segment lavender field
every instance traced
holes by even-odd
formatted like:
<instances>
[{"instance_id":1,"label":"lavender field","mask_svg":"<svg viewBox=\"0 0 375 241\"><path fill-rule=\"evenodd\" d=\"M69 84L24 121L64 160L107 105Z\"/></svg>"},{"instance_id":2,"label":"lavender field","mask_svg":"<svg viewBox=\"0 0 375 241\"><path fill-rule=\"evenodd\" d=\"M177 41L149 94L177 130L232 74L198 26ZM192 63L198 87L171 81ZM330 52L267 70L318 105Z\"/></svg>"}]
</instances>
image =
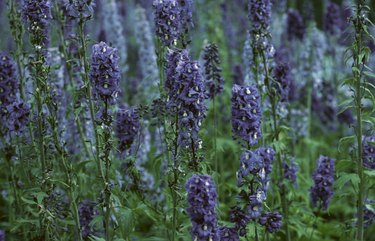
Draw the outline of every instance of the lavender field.
<instances>
[{"instance_id":1,"label":"lavender field","mask_svg":"<svg viewBox=\"0 0 375 241\"><path fill-rule=\"evenodd\" d=\"M33 0L0 0L0 241L214 241L374 241L375 237L375 27L375 1L362 0Z\"/></svg>"}]
</instances>

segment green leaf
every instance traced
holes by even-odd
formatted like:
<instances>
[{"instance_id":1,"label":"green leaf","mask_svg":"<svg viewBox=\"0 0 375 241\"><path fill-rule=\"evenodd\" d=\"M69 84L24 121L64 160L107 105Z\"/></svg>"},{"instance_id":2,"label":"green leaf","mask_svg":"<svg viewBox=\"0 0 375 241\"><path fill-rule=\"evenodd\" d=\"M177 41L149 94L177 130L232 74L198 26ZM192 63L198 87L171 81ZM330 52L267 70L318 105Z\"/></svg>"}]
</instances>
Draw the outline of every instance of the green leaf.
<instances>
[{"instance_id":1,"label":"green leaf","mask_svg":"<svg viewBox=\"0 0 375 241\"><path fill-rule=\"evenodd\" d=\"M354 136L349 136L341 138L339 141L338 149L340 153L341 151L342 153L342 146L347 147L345 148L346 150L349 145L353 145L356 139L356 136L352 135Z\"/></svg>"},{"instance_id":2,"label":"green leaf","mask_svg":"<svg viewBox=\"0 0 375 241\"><path fill-rule=\"evenodd\" d=\"M334 185L335 189L340 190L350 181L355 187L359 185L360 180L358 175L354 173L340 173L342 174L334 183Z\"/></svg>"},{"instance_id":3,"label":"green leaf","mask_svg":"<svg viewBox=\"0 0 375 241\"><path fill-rule=\"evenodd\" d=\"M30 200L23 197L20 198L25 202L25 203L33 205L38 204L34 201Z\"/></svg>"}]
</instances>

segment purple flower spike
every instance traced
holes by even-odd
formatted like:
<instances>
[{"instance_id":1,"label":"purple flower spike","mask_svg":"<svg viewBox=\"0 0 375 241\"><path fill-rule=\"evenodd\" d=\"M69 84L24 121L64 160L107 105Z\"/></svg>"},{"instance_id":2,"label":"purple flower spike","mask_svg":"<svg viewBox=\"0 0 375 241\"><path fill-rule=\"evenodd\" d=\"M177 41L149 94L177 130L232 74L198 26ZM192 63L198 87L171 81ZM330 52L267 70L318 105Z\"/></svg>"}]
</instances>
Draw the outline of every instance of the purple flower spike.
<instances>
[{"instance_id":1,"label":"purple flower spike","mask_svg":"<svg viewBox=\"0 0 375 241\"><path fill-rule=\"evenodd\" d=\"M224 227L220 227L218 233L219 231L219 240L222 241L240 241L239 236L236 229L234 228Z\"/></svg>"},{"instance_id":2,"label":"purple flower spike","mask_svg":"<svg viewBox=\"0 0 375 241\"><path fill-rule=\"evenodd\" d=\"M288 40L292 40L296 39L301 40L303 39L306 31L306 27L303 18L298 10L291 9L290 8L288 12L287 23L287 32Z\"/></svg>"},{"instance_id":3,"label":"purple flower spike","mask_svg":"<svg viewBox=\"0 0 375 241\"><path fill-rule=\"evenodd\" d=\"M265 172L267 175L271 173L272 171L272 164L275 158L275 152L273 148L271 147L260 147L253 151L262 158L263 158L263 160Z\"/></svg>"},{"instance_id":4,"label":"purple flower spike","mask_svg":"<svg viewBox=\"0 0 375 241\"><path fill-rule=\"evenodd\" d=\"M93 0L64 0L64 3L68 17L71 19L80 19L87 20L91 19L91 18L94 13L95 1Z\"/></svg>"},{"instance_id":5,"label":"purple flower spike","mask_svg":"<svg viewBox=\"0 0 375 241\"><path fill-rule=\"evenodd\" d=\"M6 238L5 234L5 231L4 230L0 230L0 241L5 241L5 236Z\"/></svg>"},{"instance_id":6,"label":"purple flower spike","mask_svg":"<svg viewBox=\"0 0 375 241\"><path fill-rule=\"evenodd\" d=\"M296 184L298 168L298 166L297 164L293 159L290 164L290 165L285 161L283 162L283 166L284 178L290 181L291 183Z\"/></svg>"},{"instance_id":7,"label":"purple flower spike","mask_svg":"<svg viewBox=\"0 0 375 241\"><path fill-rule=\"evenodd\" d=\"M18 81L16 67L14 62L8 55L4 54L0 54L0 114L4 112L7 105L12 103L17 99L18 85Z\"/></svg>"},{"instance_id":8,"label":"purple flower spike","mask_svg":"<svg viewBox=\"0 0 375 241\"><path fill-rule=\"evenodd\" d=\"M116 118L116 128L115 130L116 136L119 141L119 146L118 148L120 152L122 152L130 148L139 133L140 129L140 124L139 117L138 113L133 109L135 108L128 108L122 107L117 111Z\"/></svg>"},{"instance_id":9,"label":"purple flower spike","mask_svg":"<svg viewBox=\"0 0 375 241\"><path fill-rule=\"evenodd\" d=\"M371 135L363 138L363 142L362 146L363 146L362 154L363 158L363 164L366 168L374 170L375 168L375 135Z\"/></svg>"},{"instance_id":10,"label":"purple flower spike","mask_svg":"<svg viewBox=\"0 0 375 241\"><path fill-rule=\"evenodd\" d=\"M193 237L193 240L212 240L214 241L219 240L218 235L216 207L217 203L217 197L216 188L214 182L210 176L206 175L193 175L187 182L185 186L187 190L188 196L188 200L189 206L187 210L188 214L189 214L192 225L191 233Z\"/></svg>"},{"instance_id":11,"label":"purple flower spike","mask_svg":"<svg viewBox=\"0 0 375 241\"><path fill-rule=\"evenodd\" d=\"M7 106L6 109L7 111L5 115L6 117L6 125L9 132L18 135L22 133L26 126L29 121L30 109L30 107L21 100L19 100Z\"/></svg>"},{"instance_id":12,"label":"purple flower spike","mask_svg":"<svg viewBox=\"0 0 375 241\"><path fill-rule=\"evenodd\" d=\"M181 19L185 16L181 14L181 9L177 0L155 0L153 4L154 8L155 20L155 24L156 34L161 41L162 41L164 45L168 47L177 44L177 41L180 37L183 32L183 26L184 28L183 19Z\"/></svg>"},{"instance_id":13,"label":"purple flower spike","mask_svg":"<svg viewBox=\"0 0 375 241\"><path fill-rule=\"evenodd\" d=\"M262 115L260 107L260 97L257 89L253 86L244 86L234 85L232 91L232 129L235 135L239 137L249 145L251 146L257 144L259 139L261 138L261 119Z\"/></svg>"},{"instance_id":14,"label":"purple flower spike","mask_svg":"<svg viewBox=\"0 0 375 241\"><path fill-rule=\"evenodd\" d=\"M327 8L326 13L324 19L324 30L329 33L335 35L340 33L342 28L344 25L342 16L340 6L333 2L330 2Z\"/></svg>"},{"instance_id":15,"label":"purple flower spike","mask_svg":"<svg viewBox=\"0 0 375 241\"><path fill-rule=\"evenodd\" d=\"M86 240L87 239L92 235L94 235L98 233L98 231L94 229L94 228L90 226L91 221L97 216L99 215L99 212L94 201L89 200L85 200L81 202L80 202L78 206L78 211L81 228L82 237Z\"/></svg>"},{"instance_id":16,"label":"purple flower spike","mask_svg":"<svg viewBox=\"0 0 375 241\"><path fill-rule=\"evenodd\" d=\"M240 162L240 168L237 174L238 184L238 186L242 186L246 181L248 178L257 175L261 173L261 172L264 168L264 163L262 158L256 153L249 150L245 150L241 155Z\"/></svg>"},{"instance_id":17,"label":"purple flower spike","mask_svg":"<svg viewBox=\"0 0 375 241\"><path fill-rule=\"evenodd\" d=\"M119 58L117 53L117 49L109 46L105 42L101 42L92 46L92 60L90 72L90 77L93 87L93 93L96 97L100 97L104 101L109 101L109 103L113 103L116 98L119 91L120 70L119 67Z\"/></svg>"},{"instance_id":18,"label":"purple flower spike","mask_svg":"<svg viewBox=\"0 0 375 241\"><path fill-rule=\"evenodd\" d=\"M51 17L52 19L51 12L51 5L49 0L23 0L22 12L23 18L25 23L28 24L28 30L32 36L32 44L38 45L42 45L47 46L49 41L49 28Z\"/></svg>"},{"instance_id":19,"label":"purple flower spike","mask_svg":"<svg viewBox=\"0 0 375 241\"><path fill-rule=\"evenodd\" d=\"M272 4L270 0L250 0L249 3L249 18L252 24L252 30L258 32L262 30L268 30L271 22L271 15L272 11L271 10Z\"/></svg>"},{"instance_id":20,"label":"purple flower spike","mask_svg":"<svg viewBox=\"0 0 375 241\"><path fill-rule=\"evenodd\" d=\"M267 232L272 233L279 231L282 225L282 216L280 213L276 212L266 212L265 214L264 212L259 220L259 223L266 228Z\"/></svg>"},{"instance_id":21,"label":"purple flower spike","mask_svg":"<svg viewBox=\"0 0 375 241\"><path fill-rule=\"evenodd\" d=\"M332 187L334 182L335 168L334 163L334 159L321 155L317 161L317 168L314 173L313 176L314 185L310 188L310 193L313 205L316 206L319 201L325 211L328 207L329 203L333 193Z\"/></svg>"},{"instance_id":22,"label":"purple flower spike","mask_svg":"<svg viewBox=\"0 0 375 241\"><path fill-rule=\"evenodd\" d=\"M212 99L215 96L221 93L222 93L224 86L224 82L221 71L222 71L220 67L220 62L218 48L216 44L208 44L208 45L204 47L203 59L204 61L205 81L206 89L208 97Z\"/></svg>"}]
</instances>

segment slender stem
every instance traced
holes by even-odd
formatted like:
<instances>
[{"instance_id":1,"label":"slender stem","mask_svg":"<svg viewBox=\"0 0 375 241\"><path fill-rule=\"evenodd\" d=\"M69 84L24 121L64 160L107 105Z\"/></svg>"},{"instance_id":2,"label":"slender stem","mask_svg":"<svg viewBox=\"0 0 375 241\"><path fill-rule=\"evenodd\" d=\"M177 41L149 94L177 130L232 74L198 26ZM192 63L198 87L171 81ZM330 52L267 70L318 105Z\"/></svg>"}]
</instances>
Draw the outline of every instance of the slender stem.
<instances>
[{"instance_id":1,"label":"slender stem","mask_svg":"<svg viewBox=\"0 0 375 241\"><path fill-rule=\"evenodd\" d=\"M215 167L215 171L218 175L219 172L220 174L219 169L217 157L217 128L216 111L215 94L214 92L213 99L213 111L214 133L214 155ZM217 188L218 190L219 193L219 184Z\"/></svg>"},{"instance_id":2,"label":"slender stem","mask_svg":"<svg viewBox=\"0 0 375 241\"><path fill-rule=\"evenodd\" d=\"M105 217L104 221L105 229L106 241L110 241L111 240L110 229L110 199L111 193L109 181L110 175L110 168L111 164L109 156L111 148L110 137L111 137L110 124L110 118L108 114L108 102L106 99L104 102L105 106L104 111L104 125L106 126L104 132L104 147L103 154L104 152L105 172L105 183L104 187L105 197Z\"/></svg>"}]
</instances>

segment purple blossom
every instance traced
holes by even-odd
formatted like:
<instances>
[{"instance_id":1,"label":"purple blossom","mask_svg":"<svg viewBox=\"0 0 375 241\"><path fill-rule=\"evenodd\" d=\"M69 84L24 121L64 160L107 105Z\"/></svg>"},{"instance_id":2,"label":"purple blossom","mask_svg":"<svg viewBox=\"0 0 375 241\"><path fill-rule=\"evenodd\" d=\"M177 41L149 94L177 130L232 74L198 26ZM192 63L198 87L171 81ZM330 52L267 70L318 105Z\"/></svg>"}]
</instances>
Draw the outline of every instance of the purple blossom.
<instances>
[{"instance_id":1,"label":"purple blossom","mask_svg":"<svg viewBox=\"0 0 375 241\"><path fill-rule=\"evenodd\" d=\"M6 122L5 124L9 132L18 135L22 133L29 121L30 109L30 107L21 100L18 100L13 103L8 105L6 108L5 120Z\"/></svg>"},{"instance_id":2,"label":"purple blossom","mask_svg":"<svg viewBox=\"0 0 375 241\"><path fill-rule=\"evenodd\" d=\"M178 0L180 8L181 8L181 19L184 31L186 33L188 32L190 28L194 26L193 21L193 13L192 15L193 9L193 0Z\"/></svg>"},{"instance_id":3,"label":"purple blossom","mask_svg":"<svg viewBox=\"0 0 375 241\"><path fill-rule=\"evenodd\" d=\"M246 208L247 212L247 214L250 218L254 220L260 217L262 213L262 205L266 198L264 191L259 189L260 190L257 190L255 194L251 194L248 198L248 204Z\"/></svg>"},{"instance_id":4,"label":"purple blossom","mask_svg":"<svg viewBox=\"0 0 375 241\"><path fill-rule=\"evenodd\" d=\"M267 232L272 233L279 231L282 225L282 216L280 213L276 212L265 212L267 213L263 213L259 220L259 223L266 228Z\"/></svg>"},{"instance_id":5,"label":"purple blossom","mask_svg":"<svg viewBox=\"0 0 375 241\"><path fill-rule=\"evenodd\" d=\"M109 101L109 103L113 103L119 91L120 70L119 67L119 58L117 53L117 49L109 46L105 42L101 42L92 46L92 61L90 71L90 79L92 83L93 87L93 93L96 97L100 97L104 101Z\"/></svg>"},{"instance_id":6,"label":"purple blossom","mask_svg":"<svg viewBox=\"0 0 375 241\"><path fill-rule=\"evenodd\" d=\"M312 202L315 207L319 202L323 209L327 209L331 198L333 194L332 186L333 186L335 172L334 159L321 155L317 161L317 168L313 174L313 178L314 184L310 189L310 193Z\"/></svg>"},{"instance_id":7,"label":"purple blossom","mask_svg":"<svg viewBox=\"0 0 375 241\"><path fill-rule=\"evenodd\" d=\"M117 112L116 116L116 120L115 133L117 138L119 142L119 144L118 148L120 152L122 152L129 149L135 140L140 130L140 122L138 113L132 108L121 107Z\"/></svg>"},{"instance_id":8,"label":"purple blossom","mask_svg":"<svg viewBox=\"0 0 375 241\"><path fill-rule=\"evenodd\" d=\"M238 186L243 186L246 181L247 180L253 176L259 175L261 171L265 166L263 160L258 154L257 152L253 152L249 150L245 150L241 155L240 162L240 168L237 174Z\"/></svg>"},{"instance_id":9,"label":"purple blossom","mask_svg":"<svg viewBox=\"0 0 375 241\"><path fill-rule=\"evenodd\" d=\"M301 40L303 39L306 31L306 27L304 21L304 20L299 11L294 9L289 9L288 13L287 22L287 32L288 40L292 40L296 39Z\"/></svg>"},{"instance_id":10,"label":"purple blossom","mask_svg":"<svg viewBox=\"0 0 375 241\"><path fill-rule=\"evenodd\" d=\"M336 35L340 33L343 26L344 25L342 17L341 10L340 6L333 2L330 2L327 8L326 13L324 17L324 30L329 33L332 34Z\"/></svg>"},{"instance_id":11,"label":"purple blossom","mask_svg":"<svg viewBox=\"0 0 375 241\"><path fill-rule=\"evenodd\" d=\"M372 136L367 136L363 138L363 142L362 144L363 148L362 152L363 160L363 166L369 169L375 170L375 135L370 135Z\"/></svg>"},{"instance_id":12,"label":"purple blossom","mask_svg":"<svg viewBox=\"0 0 375 241\"><path fill-rule=\"evenodd\" d=\"M272 4L270 0L249 0L249 18L252 25L252 30L256 32L258 32L262 30L268 30L271 22L271 12Z\"/></svg>"},{"instance_id":13,"label":"purple blossom","mask_svg":"<svg viewBox=\"0 0 375 241\"><path fill-rule=\"evenodd\" d=\"M284 178L290 181L291 183L296 184L297 178L298 166L297 164L293 159L289 165L288 162L284 161L283 164L283 168Z\"/></svg>"},{"instance_id":14,"label":"purple blossom","mask_svg":"<svg viewBox=\"0 0 375 241\"><path fill-rule=\"evenodd\" d=\"M220 227L218 232L219 234L218 236L220 241L240 241L239 236L236 229L234 228L224 227Z\"/></svg>"},{"instance_id":15,"label":"purple blossom","mask_svg":"<svg viewBox=\"0 0 375 241\"><path fill-rule=\"evenodd\" d=\"M79 203L78 207L78 211L81 228L82 237L87 240L91 235L95 235L99 232L94 228L90 226L91 221L97 216L99 215L99 212L94 201L88 200L84 200Z\"/></svg>"},{"instance_id":16,"label":"purple blossom","mask_svg":"<svg viewBox=\"0 0 375 241\"><path fill-rule=\"evenodd\" d=\"M222 71L220 65L220 60L219 55L218 48L216 44L209 44L204 47L203 54L204 65L205 79L206 83L205 84L207 91L207 93L208 97L212 99L215 96L221 93L222 93L224 86L224 81L222 75Z\"/></svg>"},{"instance_id":17,"label":"purple blossom","mask_svg":"<svg viewBox=\"0 0 375 241\"><path fill-rule=\"evenodd\" d=\"M204 102L205 97L204 90L203 78L200 71L200 67L197 61L190 61L185 51L177 50L176 52L172 51L168 56L168 62L166 71L168 76L166 84L166 87L168 94L167 108L174 113L178 113L178 125L179 129L178 138L178 143L184 147L200 148L200 141L198 135L198 133L202 124L207 108ZM176 63L171 61L178 61Z\"/></svg>"},{"instance_id":18,"label":"purple blossom","mask_svg":"<svg viewBox=\"0 0 375 241\"><path fill-rule=\"evenodd\" d=\"M271 147L260 147L253 151L263 159L263 161L265 172L268 176L272 171L272 164L275 158L275 152L273 148Z\"/></svg>"},{"instance_id":19,"label":"purple blossom","mask_svg":"<svg viewBox=\"0 0 375 241\"><path fill-rule=\"evenodd\" d=\"M176 45L178 40L183 32L184 25L183 20L184 15L181 14L181 9L177 0L154 0L153 7L154 5L155 24L156 34L166 47L167 46Z\"/></svg>"},{"instance_id":20,"label":"purple blossom","mask_svg":"<svg viewBox=\"0 0 375 241\"><path fill-rule=\"evenodd\" d=\"M368 205L364 205L364 211L363 209L364 215L364 228L368 228L375 223L375 211L374 206L370 207L371 203L373 206L374 201L372 200L367 200ZM368 208L369 207L371 208Z\"/></svg>"},{"instance_id":21,"label":"purple blossom","mask_svg":"<svg viewBox=\"0 0 375 241\"><path fill-rule=\"evenodd\" d=\"M290 94L289 94L291 87L292 82L291 77L291 69L288 63L283 61L281 58L276 57L275 59L276 65L273 71L274 81L275 79L276 88L278 91L279 97L281 102L288 102Z\"/></svg>"},{"instance_id":22,"label":"purple blossom","mask_svg":"<svg viewBox=\"0 0 375 241\"><path fill-rule=\"evenodd\" d=\"M1 54L0 55L0 114L5 111L7 105L11 104L12 103L17 99L18 85L19 85L17 75L16 67L14 62L11 57L3 53Z\"/></svg>"},{"instance_id":23,"label":"purple blossom","mask_svg":"<svg viewBox=\"0 0 375 241\"><path fill-rule=\"evenodd\" d=\"M66 8L66 13L70 19L78 19L87 20L91 19L94 13L95 1L96 0L64 0L65 10Z\"/></svg>"},{"instance_id":24,"label":"purple blossom","mask_svg":"<svg viewBox=\"0 0 375 241\"><path fill-rule=\"evenodd\" d=\"M230 221L235 224L235 228L238 232L240 236L245 236L246 234L246 227L250 221L251 219L247 212L246 212L239 206L235 206L231 208L230 213Z\"/></svg>"},{"instance_id":25,"label":"purple blossom","mask_svg":"<svg viewBox=\"0 0 375 241\"><path fill-rule=\"evenodd\" d=\"M232 104L232 129L235 135L235 136L239 137L249 145L251 146L258 143L258 141L261 137L261 117L262 115L260 107L260 97L257 89L253 86L244 86L234 85L232 89L232 96L231 100Z\"/></svg>"},{"instance_id":26,"label":"purple blossom","mask_svg":"<svg viewBox=\"0 0 375 241\"><path fill-rule=\"evenodd\" d=\"M44 45L44 46L48 45L49 39L49 28L51 17L52 19L51 12L51 5L49 0L23 0L22 13L24 22L28 25L28 30L32 36L31 40L32 44L39 45Z\"/></svg>"},{"instance_id":27,"label":"purple blossom","mask_svg":"<svg viewBox=\"0 0 375 241\"><path fill-rule=\"evenodd\" d=\"M189 205L187 211L190 217L192 224L191 234L192 234L194 240L218 240L216 207L217 203L217 197L216 188L214 182L210 176L206 175L199 175L195 174L187 181L185 187L189 196L187 196Z\"/></svg>"}]
</instances>

